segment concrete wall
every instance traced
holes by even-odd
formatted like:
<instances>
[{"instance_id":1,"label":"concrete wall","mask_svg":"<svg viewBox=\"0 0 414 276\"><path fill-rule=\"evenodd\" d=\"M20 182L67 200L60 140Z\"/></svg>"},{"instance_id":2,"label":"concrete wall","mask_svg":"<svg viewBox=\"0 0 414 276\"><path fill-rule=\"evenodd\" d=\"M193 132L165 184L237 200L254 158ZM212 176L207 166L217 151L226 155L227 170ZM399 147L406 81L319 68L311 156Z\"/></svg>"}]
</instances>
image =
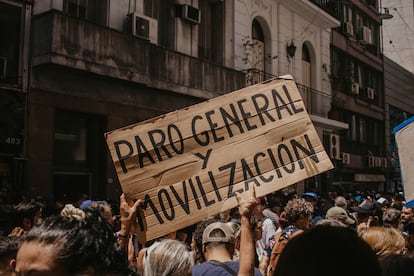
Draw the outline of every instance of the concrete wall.
<instances>
[{"instance_id":1,"label":"concrete wall","mask_svg":"<svg viewBox=\"0 0 414 276\"><path fill-rule=\"evenodd\" d=\"M147 41L130 35L63 15L55 10L39 15L33 22L33 48L32 62L33 66L51 63L97 74L147 85L159 89L166 89L174 92L202 98L211 98L227 92L239 89L244 85L244 74L240 72L214 64L151 44Z\"/></svg>"},{"instance_id":2,"label":"concrete wall","mask_svg":"<svg viewBox=\"0 0 414 276\"><path fill-rule=\"evenodd\" d=\"M386 148L389 149L390 147L390 134L392 130L390 124L389 120L390 116L389 111L389 107L392 106L408 113L414 114L414 74L410 72L406 69L389 58L384 55L384 64L385 108L386 127L385 131L386 139Z\"/></svg>"}]
</instances>

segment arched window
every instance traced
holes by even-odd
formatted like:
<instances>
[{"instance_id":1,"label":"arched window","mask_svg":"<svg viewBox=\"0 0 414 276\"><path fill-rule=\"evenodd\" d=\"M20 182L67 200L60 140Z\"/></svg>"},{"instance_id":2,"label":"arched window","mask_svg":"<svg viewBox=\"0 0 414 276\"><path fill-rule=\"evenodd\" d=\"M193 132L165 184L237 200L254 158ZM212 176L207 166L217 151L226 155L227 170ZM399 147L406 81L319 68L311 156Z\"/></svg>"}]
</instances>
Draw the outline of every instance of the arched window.
<instances>
[{"instance_id":1,"label":"arched window","mask_svg":"<svg viewBox=\"0 0 414 276\"><path fill-rule=\"evenodd\" d=\"M252 42L250 66L251 68L251 74L250 78L252 83L258 83L264 81L265 63L265 42L263 29L257 19L254 19L252 23Z\"/></svg>"},{"instance_id":2,"label":"arched window","mask_svg":"<svg viewBox=\"0 0 414 276\"><path fill-rule=\"evenodd\" d=\"M252 37L255 41L256 40L260 41L264 43L264 36L263 31L261 27L259 21L258 23L257 19L254 19L252 25Z\"/></svg>"}]
</instances>

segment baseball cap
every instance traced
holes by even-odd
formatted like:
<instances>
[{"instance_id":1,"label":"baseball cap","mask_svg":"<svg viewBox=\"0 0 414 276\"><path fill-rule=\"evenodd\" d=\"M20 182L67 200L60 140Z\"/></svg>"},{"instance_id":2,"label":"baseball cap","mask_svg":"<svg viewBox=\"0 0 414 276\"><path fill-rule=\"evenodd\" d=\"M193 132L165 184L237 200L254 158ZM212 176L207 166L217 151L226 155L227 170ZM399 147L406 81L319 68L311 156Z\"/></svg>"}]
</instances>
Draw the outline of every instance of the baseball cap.
<instances>
[{"instance_id":1,"label":"baseball cap","mask_svg":"<svg viewBox=\"0 0 414 276\"><path fill-rule=\"evenodd\" d=\"M309 197L316 201L318 200L318 195L314 192L307 192L303 193L302 197Z\"/></svg>"},{"instance_id":2,"label":"baseball cap","mask_svg":"<svg viewBox=\"0 0 414 276\"><path fill-rule=\"evenodd\" d=\"M90 206L93 202L93 201L89 199L84 201L80 204L79 208L83 210L84 209L85 209Z\"/></svg>"},{"instance_id":3,"label":"baseball cap","mask_svg":"<svg viewBox=\"0 0 414 276\"><path fill-rule=\"evenodd\" d=\"M351 210L360 214L371 214L374 212L375 208L375 203L369 200L365 199L357 206L351 207Z\"/></svg>"},{"instance_id":4,"label":"baseball cap","mask_svg":"<svg viewBox=\"0 0 414 276\"><path fill-rule=\"evenodd\" d=\"M234 237L233 231L230 226L225 223L221 222L215 222L210 224L209 224L204 231L202 237L202 242L203 244L213 242L230 242Z\"/></svg>"},{"instance_id":5,"label":"baseball cap","mask_svg":"<svg viewBox=\"0 0 414 276\"><path fill-rule=\"evenodd\" d=\"M346 223L349 225L351 225L355 223L355 220L354 220L348 216L347 212L342 208L340 207L335 206L333 207L332 207L327 211L326 216L327 219L332 219L341 221Z\"/></svg>"}]
</instances>

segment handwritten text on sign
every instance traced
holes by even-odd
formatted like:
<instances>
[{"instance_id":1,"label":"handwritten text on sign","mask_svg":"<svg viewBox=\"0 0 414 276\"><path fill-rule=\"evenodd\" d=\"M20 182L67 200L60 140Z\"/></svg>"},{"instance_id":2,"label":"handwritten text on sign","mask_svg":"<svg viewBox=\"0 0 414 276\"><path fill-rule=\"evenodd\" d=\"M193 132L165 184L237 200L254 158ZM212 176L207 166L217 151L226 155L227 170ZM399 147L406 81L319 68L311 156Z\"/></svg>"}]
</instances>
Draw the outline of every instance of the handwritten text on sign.
<instances>
[{"instance_id":1,"label":"handwritten text on sign","mask_svg":"<svg viewBox=\"0 0 414 276\"><path fill-rule=\"evenodd\" d=\"M251 86L191 107L180 110L131 126L116 130L106 134L107 141L123 191L128 197L144 199L145 218L139 217L141 227L148 226L147 239L151 239L195 223L211 215L236 206L235 192L242 192L248 189L250 183L255 184L257 196L262 196L332 168L332 164L324 149L304 107L302 100L294 82L290 80L275 80L268 83Z\"/></svg>"}]
</instances>

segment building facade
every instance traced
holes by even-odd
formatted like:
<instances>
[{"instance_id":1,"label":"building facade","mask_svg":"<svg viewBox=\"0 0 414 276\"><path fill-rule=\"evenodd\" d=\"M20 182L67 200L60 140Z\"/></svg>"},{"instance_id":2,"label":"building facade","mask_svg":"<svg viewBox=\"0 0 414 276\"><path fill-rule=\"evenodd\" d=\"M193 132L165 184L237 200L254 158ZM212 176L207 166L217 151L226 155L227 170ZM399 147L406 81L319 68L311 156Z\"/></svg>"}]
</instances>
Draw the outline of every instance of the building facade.
<instances>
[{"instance_id":1,"label":"building facade","mask_svg":"<svg viewBox=\"0 0 414 276\"><path fill-rule=\"evenodd\" d=\"M76 200L82 193L94 198L107 198L116 200L121 192L112 161L108 153L104 137L105 132L203 101L272 77L290 74L295 78L309 114L336 168L332 171L297 184L295 188L298 193L308 190L327 192L334 185L346 189L370 189L383 190L389 158L385 144L383 72L378 5L375 1L236 0L104 0L56 0L50 1L20 2L30 7L31 20L30 65L26 89L21 88L25 101L23 143L19 161L24 173L18 189L32 196L53 193L57 199ZM28 57L29 50L22 49L22 53Z\"/></svg>"},{"instance_id":2,"label":"building facade","mask_svg":"<svg viewBox=\"0 0 414 276\"><path fill-rule=\"evenodd\" d=\"M32 1L0 1L0 107L0 187L7 190L18 189L22 187L24 182L23 178L25 166L24 146L25 142L25 125L26 111L25 107L27 102L29 74L29 47Z\"/></svg>"},{"instance_id":3,"label":"building facade","mask_svg":"<svg viewBox=\"0 0 414 276\"><path fill-rule=\"evenodd\" d=\"M391 163L387 186L387 190L394 193L402 191L401 173L400 168L398 150L395 140L393 130L396 126L414 115L414 75L406 69L389 58L385 56L384 59L384 75L385 97L385 106L386 140L387 148L390 153Z\"/></svg>"},{"instance_id":4,"label":"building facade","mask_svg":"<svg viewBox=\"0 0 414 276\"><path fill-rule=\"evenodd\" d=\"M332 65L330 75L333 93L330 117L345 122L349 125L349 129L332 133L329 137L329 151L336 167L333 174L333 185L343 190L350 191L373 191L384 192L386 188L386 178L389 171L390 155L385 143L384 91L383 86L383 63L381 29L381 21L378 1L348 0L350 1L330 1L326 4L326 8L341 21L341 26L332 31L331 60Z\"/></svg>"}]
</instances>

